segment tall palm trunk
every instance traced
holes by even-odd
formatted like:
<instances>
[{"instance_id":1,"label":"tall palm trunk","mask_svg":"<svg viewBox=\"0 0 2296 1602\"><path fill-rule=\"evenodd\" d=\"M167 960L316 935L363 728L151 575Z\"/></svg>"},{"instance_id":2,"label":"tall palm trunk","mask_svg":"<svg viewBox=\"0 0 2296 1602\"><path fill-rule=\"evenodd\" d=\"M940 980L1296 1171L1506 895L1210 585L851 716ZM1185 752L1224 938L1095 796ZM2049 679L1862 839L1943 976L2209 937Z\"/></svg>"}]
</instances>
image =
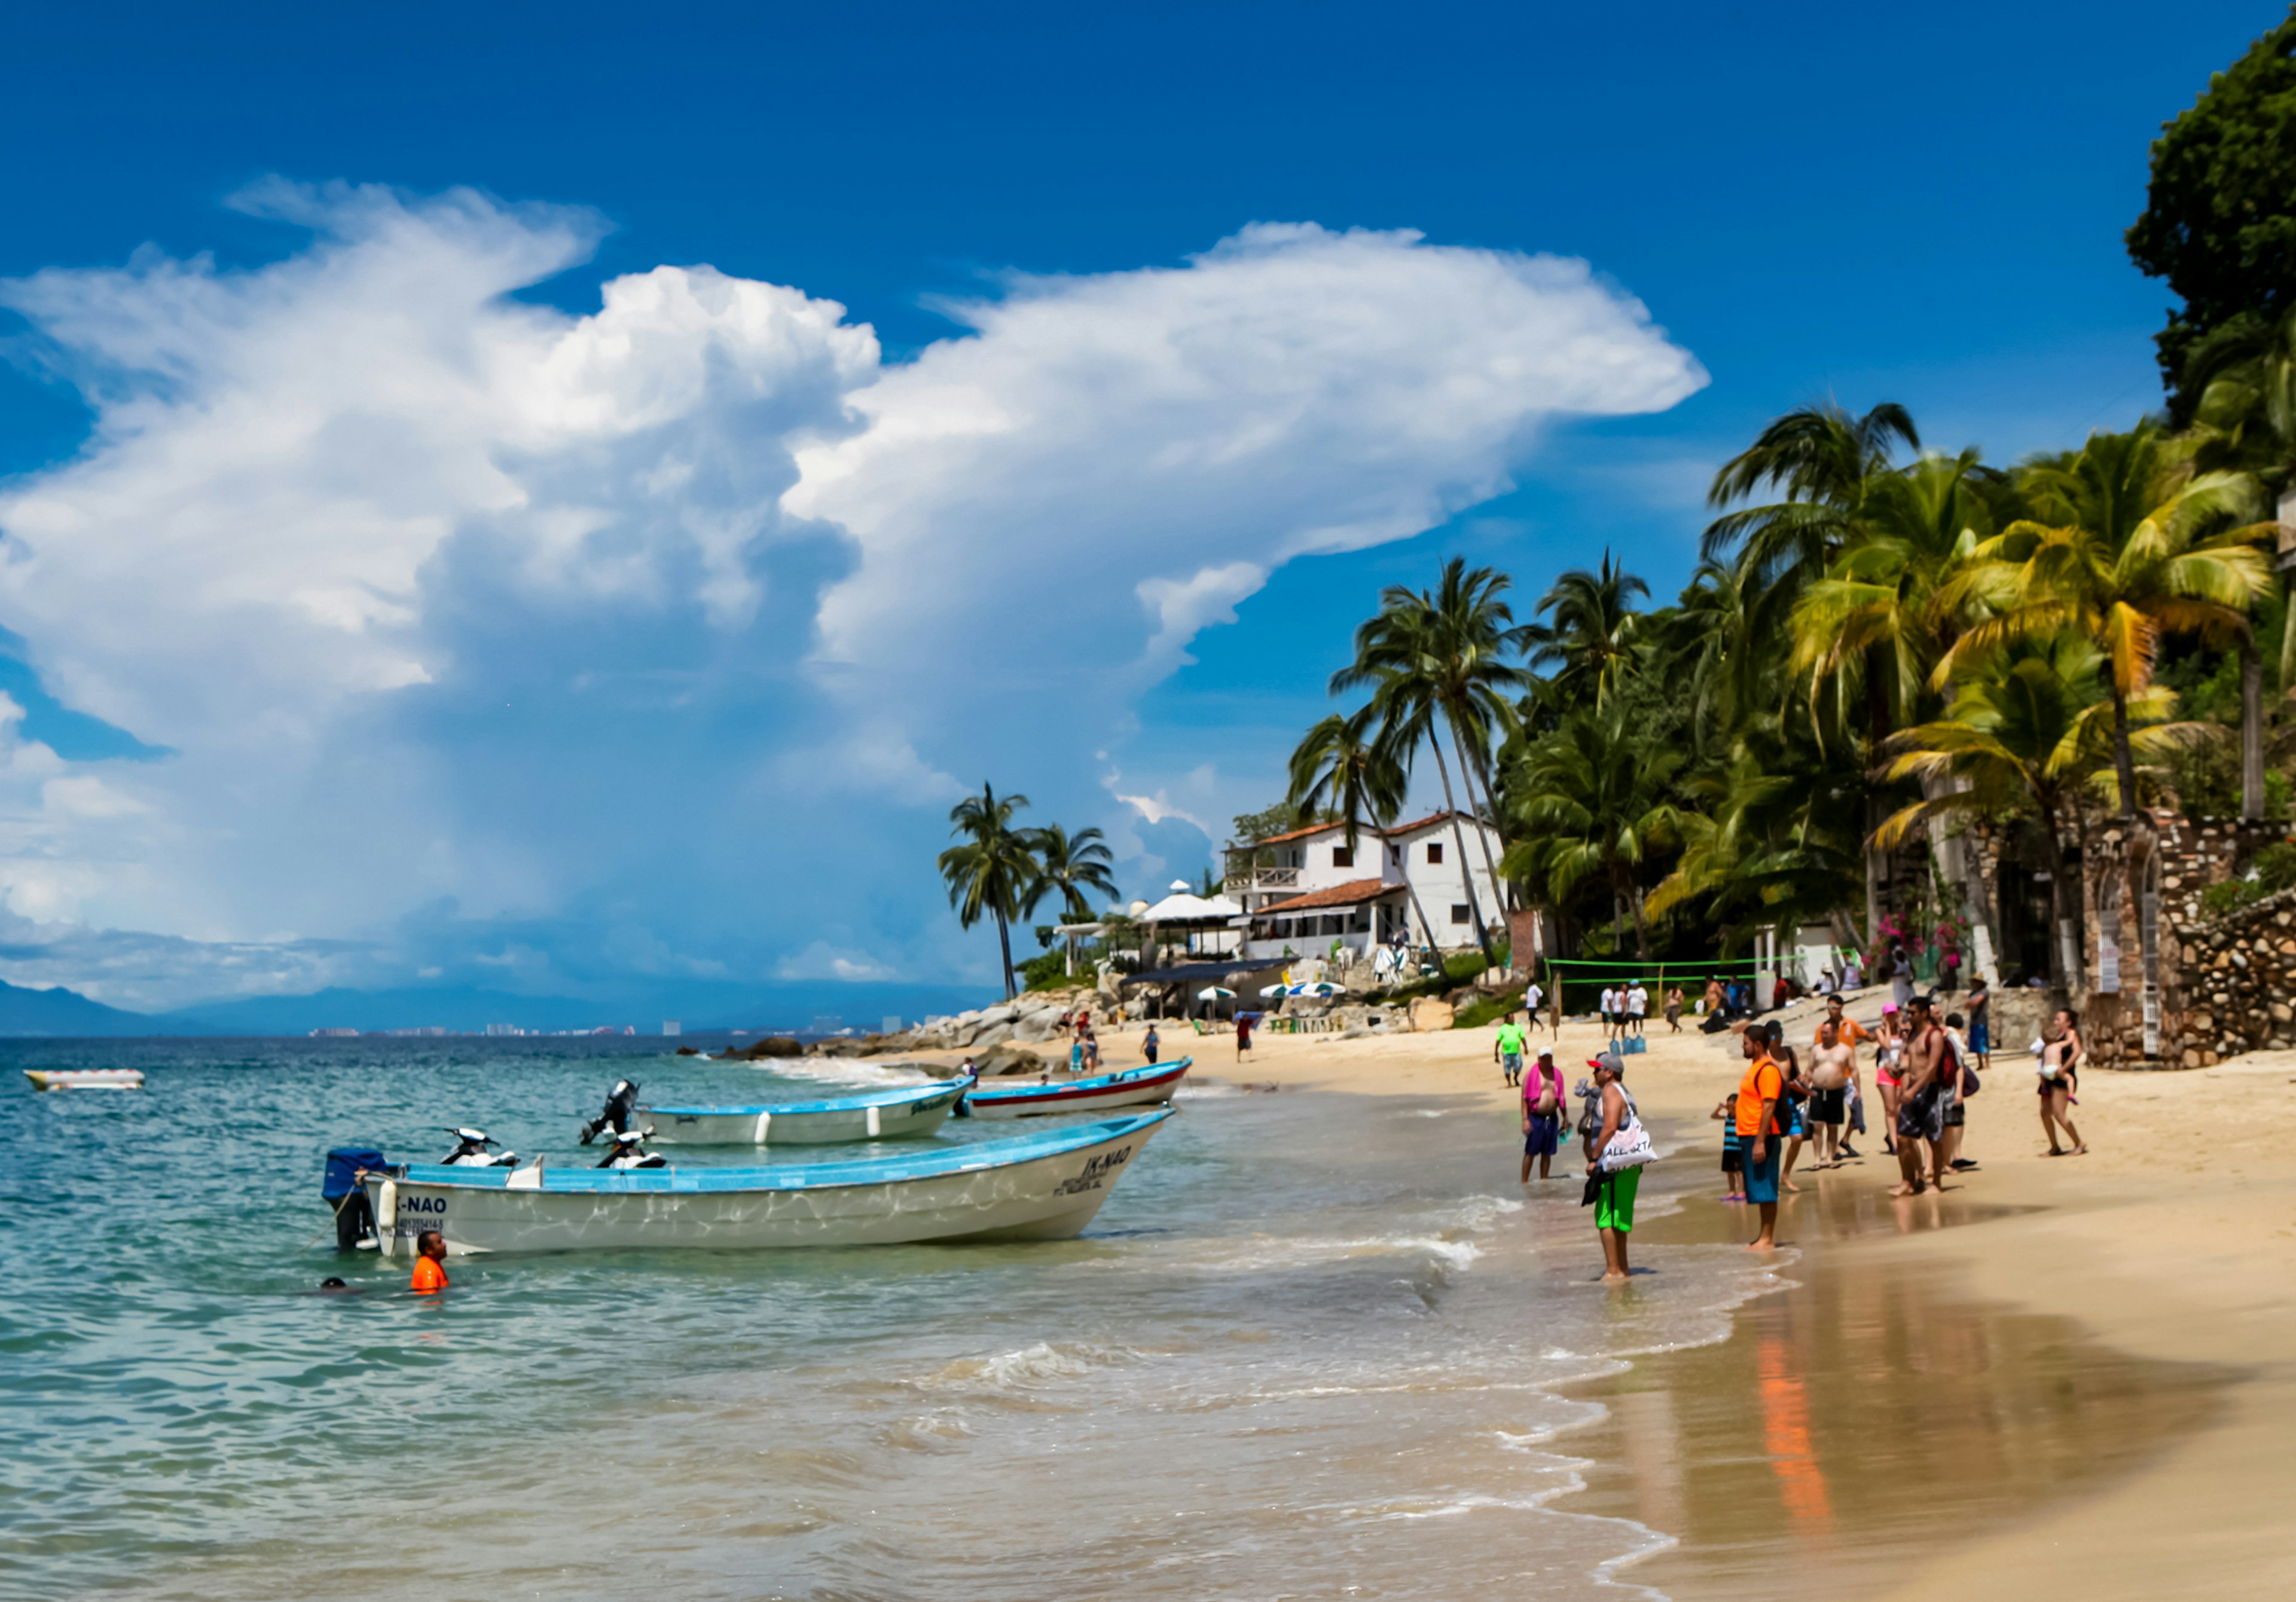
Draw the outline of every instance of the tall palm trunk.
<instances>
[{"instance_id":1,"label":"tall palm trunk","mask_svg":"<svg viewBox=\"0 0 2296 1602\"><path fill-rule=\"evenodd\" d=\"M2244 630L2240 643L2242 707L2242 817L2244 821L2259 821L2263 816L2264 789L2262 666L2260 652L2252 631Z\"/></svg>"},{"instance_id":2,"label":"tall palm trunk","mask_svg":"<svg viewBox=\"0 0 2296 1602\"><path fill-rule=\"evenodd\" d=\"M1004 984L1004 999L1009 1001L1015 998L1017 992L1010 944L1008 922L1004 911L999 907L995 913L999 938Z\"/></svg>"},{"instance_id":3,"label":"tall palm trunk","mask_svg":"<svg viewBox=\"0 0 2296 1602\"><path fill-rule=\"evenodd\" d=\"M1469 762L1469 750L1458 724L1454 721L1450 725L1455 747L1460 760L1463 785L1467 790L1470 808L1473 810L1479 825L1476 837L1486 868L1487 879L1496 895L1502 897L1503 912L1505 894L1491 850L1489 834L1482 825L1486 819L1496 819L1496 807L1488 804L1488 797L1479 800L1476 790L1475 764ZM1471 882L1472 871L1463 860L1463 873Z\"/></svg>"},{"instance_id":4,"label":"tall palm trunk","mask_svg":"<svg viewBox=\"0 0 2296 1602\"><path fill-rule=\"evenodd\" d=\"M1455 797L1442 751L1440 736L1431 728L1429 732L1429 746L1435 756L1451 822L1470 916L1474 927L1478 945L1485 960L1486 969L1491 965L1492 956L1488 938L1472 883L1472 870Z\"/></svg>"},{"instance_id":5,"label":"tall palm trunk","mask_svg":"<svg viewBox=\"0 0 2296 1602\"><path fill-rule=\"evenodd\" d=\"M1492 832L1497 836L1497 852L1503 856L1508 845L1504 815L1499 809L1485 750L1480 745L1465 748L1475 757L1472 765L1473 783L1481 786L1481 815L1488 818ZM1486 838L1483 848L1487 870L1496 894L1502 897L1501 913L1510 912L1516 904L1512 882L1501 880L1497 876L1490 846ZM1455 724L1455 740L1462 739ZM1471 798L1471 806L1479 805Z\"/></svg>"},{"instance_id":6,"label":"tall palm trunk","mask_svg":"<svg viewBox=\"0 0 2296 1602\"><path fill-rule=\"evenodd\" d=\"M1874 781L1868 778L1866 862L1866 937L1870 948L1879 944L1883 883L1887 877L1887 853L1872 843L1887 812L1886 800L1874 789ZM1879 754L1891 730L1891 720L1882 679L1882 658L1878 648L1870 647L1865 651L1864 679L1867 707L1869 761Z\"/></svg>"},{"instance_id":7,"label":"tall palm trunk","mask_svg":"<svg viewBox=\"0 0 2296 1602\"><path fill-rule=\"evenodd\" d=\"M2114 764L2119 797L2119 814L2125 819L2134 819L2137 813L2136 793L2128 713L2128 702L2116 670L2112 676L2112 695L2113 715Z\"/></svg>"}]
</instances>

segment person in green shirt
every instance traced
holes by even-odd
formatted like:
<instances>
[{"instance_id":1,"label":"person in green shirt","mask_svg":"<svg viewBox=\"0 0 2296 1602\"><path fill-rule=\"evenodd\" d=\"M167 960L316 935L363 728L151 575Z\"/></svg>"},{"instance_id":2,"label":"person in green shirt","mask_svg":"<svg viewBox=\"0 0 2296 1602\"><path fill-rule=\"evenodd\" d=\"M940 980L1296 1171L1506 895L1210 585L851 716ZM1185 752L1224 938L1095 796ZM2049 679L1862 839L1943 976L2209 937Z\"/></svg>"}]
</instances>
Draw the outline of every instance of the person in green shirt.
<instances>
[{"instance_id":1,"label":"person in green shirt","mask_svg":"<svg viewBox=\"0 0 2296 1602\"><path fill-rule=\"evenodd\" d=\"M1516 1021L1516 1014L1510 1013L1505 1018L1496 1033L1494 1049L1495 1058L1502 1068L1505 1083L1510 1086L1520 1086L1522 1077L1525 1047L1525 1032Z\"/></svg>"}]
</instances>

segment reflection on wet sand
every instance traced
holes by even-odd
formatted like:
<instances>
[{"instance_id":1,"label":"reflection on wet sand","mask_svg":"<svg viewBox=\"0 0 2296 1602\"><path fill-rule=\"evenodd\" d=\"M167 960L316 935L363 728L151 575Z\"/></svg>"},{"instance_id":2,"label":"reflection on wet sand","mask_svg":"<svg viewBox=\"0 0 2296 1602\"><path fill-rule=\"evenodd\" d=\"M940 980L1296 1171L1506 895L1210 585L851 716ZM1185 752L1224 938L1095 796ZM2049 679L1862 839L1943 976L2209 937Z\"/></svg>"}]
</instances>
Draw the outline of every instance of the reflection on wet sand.
<instances>
[{"instance_id":1,"label":"reflection on wet sand","mask_svg":"<svg viewBox=\"0 0 2296 1602\"><path fill-rule=\"evenodd\" d=\"M1609 1418L1568 1443L1591 1459L1587 1490L1558 1508L1637 1519L1679 1543L1631 1569L1631 1579L1677 1598L1863 1594L1913 1578L1924 1559L2128 1470L2208 1418L2223 1377L2212 1369L2127 1357L2084 1337L2071 1320L2017 1312L1969 1297L1942 1266L1847 1255L1784 1268L1794 1286L1742 1309L1729 1341L1636 1359L1630 1371L1571 1392L1605 1402ZM1953 1194L1911 1209L1860 1195L1789 1210L1801 1238L1939 1226L1975 1210ZM1693 1206L1663 1222L1674 1240L1713 1238L1721 1209Z\"/></svg>"}]
</instances>

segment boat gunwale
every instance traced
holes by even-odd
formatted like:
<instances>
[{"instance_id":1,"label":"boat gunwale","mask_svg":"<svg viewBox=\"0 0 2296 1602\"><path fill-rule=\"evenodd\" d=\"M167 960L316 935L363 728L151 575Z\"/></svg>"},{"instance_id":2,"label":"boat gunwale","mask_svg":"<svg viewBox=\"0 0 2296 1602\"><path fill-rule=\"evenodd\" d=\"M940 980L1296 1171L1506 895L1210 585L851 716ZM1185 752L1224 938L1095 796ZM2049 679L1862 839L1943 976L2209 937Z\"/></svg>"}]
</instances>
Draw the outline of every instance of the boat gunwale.
<instances>
[{"instance_id":1,"label":"boat gunwale","mask_svg":"<svg viewBox=\"0 0 2296 1602\"><path fill-rule=\"evenodd\" d=\"M963 1095L970 1081L957 1079L931 1082L922 1086L905 1086L818 1101L777 1104L707 1106L643 1105L636 1109L640 1114L675 1116L730 1116L754 1117L762 1113L770 1113L776 1120L787 1116L850 1111L926 1101L939 1094Z\"/></svg>"},{"instance_id":2,"label":"boat gunwale","mask_svg":"<svg viewBox=\"0 0 2296 1602\"><path fill-rule=\"evenodd\" d=\"M1183 1074L1193 1066L1193 1056L1166 1064L1144 1065L1091 1078L1004 1086L982 1086L978 1081L967 1095L968 1101L1033 1099L1054 1091L1064 1094L1086 1093L1136 1085L1163 1075Z\"/></svg>"}]
</instances>

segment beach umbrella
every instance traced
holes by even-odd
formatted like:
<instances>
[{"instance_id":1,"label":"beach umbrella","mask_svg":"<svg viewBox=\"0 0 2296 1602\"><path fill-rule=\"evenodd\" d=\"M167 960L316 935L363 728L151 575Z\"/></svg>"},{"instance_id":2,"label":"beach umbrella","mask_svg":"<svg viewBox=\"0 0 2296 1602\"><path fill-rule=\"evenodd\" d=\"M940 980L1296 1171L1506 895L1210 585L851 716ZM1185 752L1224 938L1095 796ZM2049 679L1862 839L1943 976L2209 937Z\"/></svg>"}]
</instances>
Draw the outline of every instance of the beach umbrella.
<instances>
[{"instance_id":1,"label":"beach umbrella","mask_svg":"<svg viewBox=\"0 0 2296 1602\"><path fill-rule=\"evenodd\" d=\"M1319 982L1292 986L1289 993L1314 997L1326 997L1343 993L1342 987L1331 982Z\"/></svg>"},{"instance_id":2,"label":"beach umbrella","mask_svg":"<svg viewBox=\"0 0 2296 1602\"><path fill-rule=\"evenodd\" d=\"M1261 988L1259 993L1263 999L1285 994L1287 987L1280 983Z\"/></svg>"},{"instance_id":3,"label":"beach umbrella","mask_svg":"<svg viewBox=\"0 0 2296 1602\"><path fill-rule=\"evenodd\" d=\"M1207 987L1197 993L1196 1000L1210 1001L1220 999L1234 999L1235 993L1230 989L1215 985Z\"/></svg>"}]
</instances>

